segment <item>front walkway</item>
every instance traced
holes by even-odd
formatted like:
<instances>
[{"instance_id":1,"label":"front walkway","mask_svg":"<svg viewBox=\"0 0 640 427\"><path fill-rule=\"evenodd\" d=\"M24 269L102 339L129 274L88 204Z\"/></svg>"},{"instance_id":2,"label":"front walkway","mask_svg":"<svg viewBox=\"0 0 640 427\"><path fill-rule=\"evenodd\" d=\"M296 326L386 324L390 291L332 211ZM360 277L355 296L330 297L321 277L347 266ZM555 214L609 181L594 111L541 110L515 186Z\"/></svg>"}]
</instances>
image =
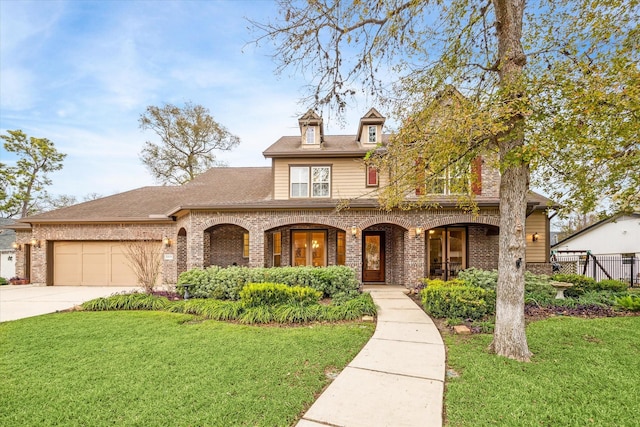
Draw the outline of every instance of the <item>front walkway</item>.
<instances>
[{"instance_id":1,"label":"front walkway","mask_svg":"<svg viewBox=\"0 0 640 427\"><path fill-rule=\"evenodd\" d=\"M338 376L321 395L298 423L297 427L343 426L347 427L394 426L442 426L442 416L445 370L445 347L434 322L406 295L401 287L384 286L368 288L378 308L378 317L376 330L372 338L355 358Z\"/></svg>"},{"instance_id":2,"label":"front walkway","mask_svg":"<svg viewBox=\"0 0 640 427\"><path fill-rule=\"evenodd\" d=\"M92 286L47 286L25 285L5 285L0 287L0 322L13 320L45 314L68 309L92 299L107 296L124 291L129 292L140 289L139 287L114 287Z\"/></svg>"}]
</instances>

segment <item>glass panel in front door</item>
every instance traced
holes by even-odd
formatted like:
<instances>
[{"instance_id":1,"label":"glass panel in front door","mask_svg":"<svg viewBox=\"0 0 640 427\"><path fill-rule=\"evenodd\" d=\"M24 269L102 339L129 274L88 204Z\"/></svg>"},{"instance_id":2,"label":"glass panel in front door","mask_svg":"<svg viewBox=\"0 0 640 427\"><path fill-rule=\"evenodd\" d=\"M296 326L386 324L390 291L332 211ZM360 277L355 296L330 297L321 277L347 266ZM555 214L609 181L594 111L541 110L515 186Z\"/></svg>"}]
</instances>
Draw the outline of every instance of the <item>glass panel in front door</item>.
<instances>
[{"instance_id":1,"label":"glass panel in front door","mask_svg":"<svg viewBox=\"0 0 640 427\"><path fill-rule=\"evenodd\" d=\"M307 244L307 232L293 232L293 238L292 236L293 244L293 266L304 266L308 264L306 262L307 258L307 250L306 252Z\"/></svg>"},{"instance_id":2,"label":"glass panel in front door","mask_svg":"<svg viewBox=\"0 0 640 427\"><path fill-rule=\"evenodd\" d=\"M365 238L365 270L373 271L371 270L380 271L380 235L367 235Z\"/></svg>"},{"instance_id":3,"label":"glass panel in front door","mask_svg":"<svg viewBox=\"0 0 640 427\"><path fill-rule=\"evenodd\" d=\"M311 241L311 246L312 250L311 255L311 264L315 267L322 266L326 266L325 257L326 252L325 245L325 233L321 232L314 232L310 233Z\"/></svg>"}]
</instances>

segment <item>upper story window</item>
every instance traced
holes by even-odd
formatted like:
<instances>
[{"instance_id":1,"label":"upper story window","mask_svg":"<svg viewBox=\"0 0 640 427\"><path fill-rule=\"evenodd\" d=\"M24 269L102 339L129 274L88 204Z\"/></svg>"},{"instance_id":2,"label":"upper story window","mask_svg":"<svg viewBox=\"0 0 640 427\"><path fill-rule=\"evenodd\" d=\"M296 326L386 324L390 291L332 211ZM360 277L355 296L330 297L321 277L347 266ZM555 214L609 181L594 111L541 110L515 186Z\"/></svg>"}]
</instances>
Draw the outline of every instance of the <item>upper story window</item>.
<instances>
[{"instance_id":1,"label":"upper story window","mask_svg":"<svg viewBox=\"0 0 640 427\"><path fill-rule=\"evenodd\" d=\"M460 194L464 194L469 191L468 178L465 168L454 164L449 166L443 171L438 174L431 175L429 168L423 173L418 174L419 179L421 175L425 180L428 175L428 180L427 185L419 185L416 189L416 195L428 194L447 195Z\"/></svg>"},{"instance_id":2,"label":"upper story window","mask_svg":"<svg viewBox=\"0 0 640 427\"><path fill-rule=\"evenodd\" d=\"M315 128L313 127L307 127L306 132L305 144L315 144Z\"/></svg>"},{"instance_id":3,"label":"upper story window","mask_svg":"<svg viewBox=\"0 0 640 427\"><path fill-rule=\"evenodd\" d=\"M330 192L331 166L290 166L290 195L292 198L311 197L330 197Z\"/></svg>"},{"instance_id":4,"label":"upper story window","mask_svg":"<svg viewBox=\"0 0 640 427\"><path fill-rule=\"evenodd\" d=\"M371 143L376 143L377 141L377 128L375 125L372 125L368 126L368 142Z\"/></svg>"},{"instance_id":5,"label":"upper story window","mask_svg":"<svg viewBox=\"0 0 640 427\"><path fill-rule=\"evenodd\" d=\"M366 179L366 186L371 187L375 187L379 185L379 174L377 168L373 166L367 166Z\"/></svg>"}]
</instances>

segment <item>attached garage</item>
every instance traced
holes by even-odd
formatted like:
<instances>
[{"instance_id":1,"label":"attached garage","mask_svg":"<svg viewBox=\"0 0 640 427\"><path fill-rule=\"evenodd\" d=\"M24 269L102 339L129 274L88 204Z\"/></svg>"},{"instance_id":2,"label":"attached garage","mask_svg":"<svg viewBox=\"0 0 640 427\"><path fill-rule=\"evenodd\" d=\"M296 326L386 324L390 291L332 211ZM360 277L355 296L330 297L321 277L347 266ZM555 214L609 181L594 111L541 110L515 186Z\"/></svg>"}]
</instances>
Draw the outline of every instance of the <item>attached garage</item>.
<instances>
[{"instance_id":1,"label":"attached garage","mask_svg":"<svg viewBox=\"0 0 640 427\"><path fill-rule=\"evenodd\" d=\"M122 286L137 286L137 279L127 260L125 247L123 243L110 241L56 241L53 245L53 285Z\"/></svg>"}]
</instances>

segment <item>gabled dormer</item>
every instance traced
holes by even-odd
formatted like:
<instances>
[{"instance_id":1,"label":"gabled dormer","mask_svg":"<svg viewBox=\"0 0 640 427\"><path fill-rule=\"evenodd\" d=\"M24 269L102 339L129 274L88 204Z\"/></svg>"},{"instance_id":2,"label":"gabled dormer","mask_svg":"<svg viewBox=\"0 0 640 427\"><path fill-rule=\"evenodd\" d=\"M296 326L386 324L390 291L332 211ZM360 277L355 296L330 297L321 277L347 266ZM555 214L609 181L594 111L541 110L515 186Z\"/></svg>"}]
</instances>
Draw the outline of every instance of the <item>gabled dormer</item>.
<instances>
[{"instance_id":1,"label":"gabled dormer","mask_svg":"<svg viewBox=\"0 0 640 427\"><path fill-rule=\"evenodd\" d=\"M315 111L310 110L298 119L301 135L301 147L304 149L319 149L324 139L323 126L323 119L314 112Z\"/></svg>"},{"instance_id":2,"label":"gabled dormer","mask_svg":"<svg viewBox=\"0 0 640 427\"><path fill-rule=\"evenodd\" d=\"M385 119L375 108L371 108L360 120L359 127L357 134L357 141L362 145L366 147L372 147L382 142L382 130L385 120Z\"/></svg>"}]
</instances>

